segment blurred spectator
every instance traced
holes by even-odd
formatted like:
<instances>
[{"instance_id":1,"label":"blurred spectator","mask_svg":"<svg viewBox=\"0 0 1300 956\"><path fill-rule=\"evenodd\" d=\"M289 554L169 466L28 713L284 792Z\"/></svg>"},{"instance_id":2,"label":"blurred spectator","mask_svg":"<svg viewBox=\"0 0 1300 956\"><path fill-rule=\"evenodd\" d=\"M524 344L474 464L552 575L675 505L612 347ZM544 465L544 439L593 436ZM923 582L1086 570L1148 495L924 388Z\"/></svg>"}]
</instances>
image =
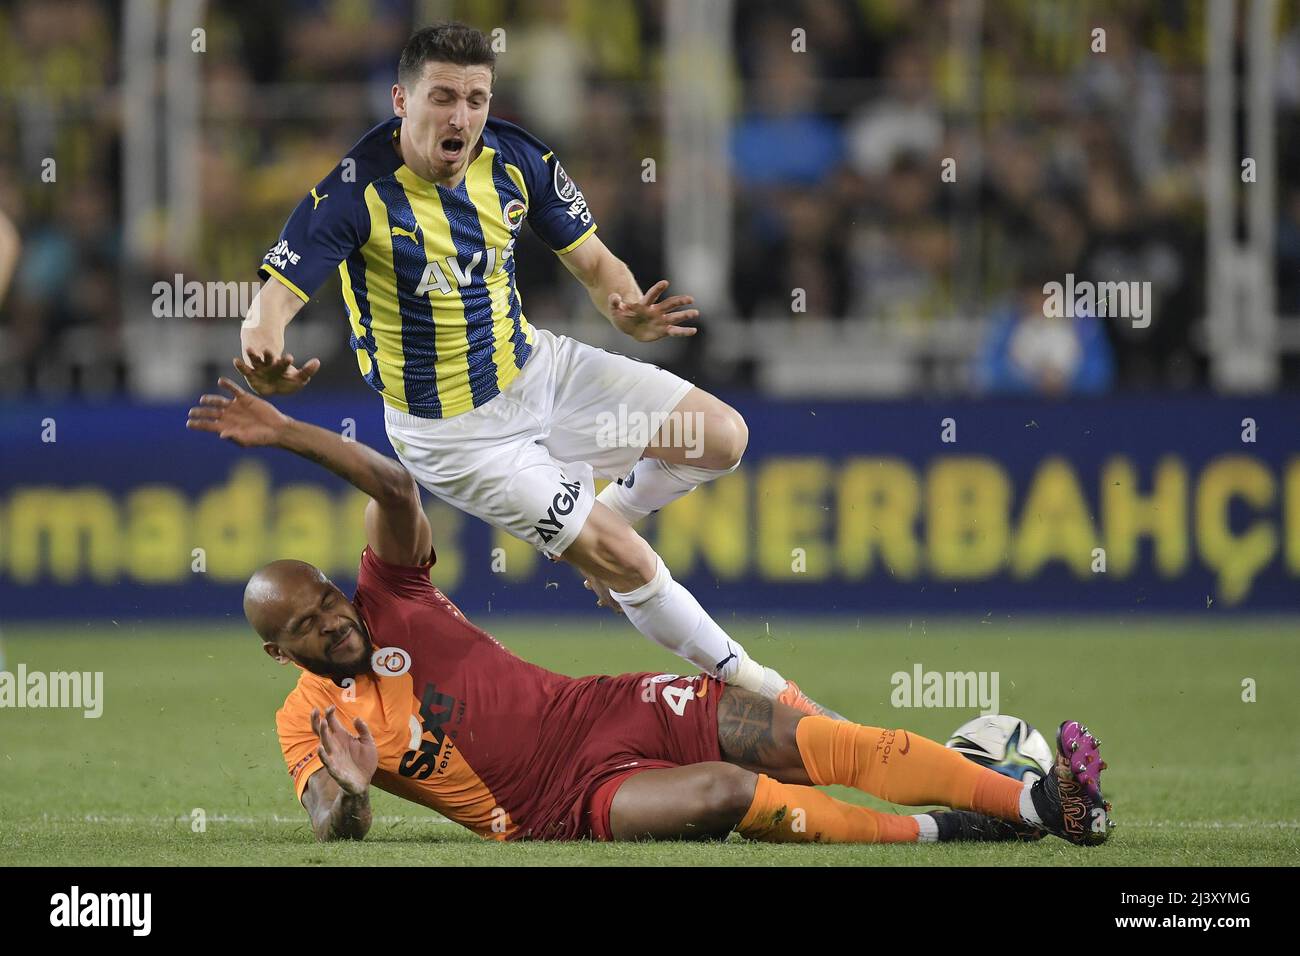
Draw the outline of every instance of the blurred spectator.
<instances>
[{"instance_id":1,"label":"blurred spectator","mask_svg":"<svg viewBox=\"0 0 1300 956\"><path fill-rule=\"evenodd\" d=\"M4 213L0 207L0 308L4 304L17 264L21 249L21 240L16 226Z\"/></svg>"},{"instance_id":2,"label":"blurred spectator","mask_svg":"<svg viewBox=\"0 0 1300 956\"><path fill-rule=\"evenodd\" d=\"M1155 300L1152 325L1105 321L1117 386L1180 388L1207 384L1195 327L1204 313L1205 17L1189 4L1072 4L998 0L973 24L956 0L745 0L734 15L733 242L730 286L740 316L880 322L949 336L944 352L966 354L976 337L963 327L1022 299L1017 280L1031 265L1062 277L1151 281ZM7 389L103 383L119 354L123 293L178 272L200 280L248 280L297 200L368 127L391 113L389 93L400 43L431 6L419 0L238 0L208 5L199 163L201 230L193 249L166 245L167 208L146 215L156 246L143 262L123 262L119 231L122 140L119 64L123 9L116 0L14 0L0 6L0 208L20 224L24 248L2 309ZM493 112L531 128L559 154L586 194L607 243L641 275L657 277L664 268L663 204L670 173L661 167L659 183L640 182L641 160L665 155L661 133L664 2L654 0L448 0L435 12L505 31ZM1276 78L1278 134L1277 289L1281 314L1300 315L1300 14L1282 4ZM554 256L524 231L519 279L528 314L539 322L592 314L583 294ZM306 307L297 327L330 325L325 381L354 381L333 282ZM1093 54L1086 39L1098 24L1106 30L1106 53ZM41 181L42 162L57 156L58 182ZM1025 342L1067 341L1034 328Z\"/></svg>"},{"instance_id":3,"label":"blurred spectator","mask_svg":"<svg viewBox=\"0 0 1300 956\"><path fill-rule=\"evenodd\" d=\"M368 119L374 122L391 114L391 98L388 94L394 77L399 50L409 34L414 12L412 0L291 0L285 6L290 29L286 32L288 61L281 79L316 82L327 79L333 81L364 82L371 93Z\"/></svg>"},{"instance_id":4,"label":"blurred spectator","mask_svg":"<svg viewBox=\"0 0 1300 956\"><path fill-rule=\"evenodd\" d=\"M1141 180L1147 181L1159 174L1166 162L1165 147L1170 108L1170 96L1164 68L1157 57L1141 45L1141 40L1135 33L1136 23L1117 18L1103 22L1106 33L1106 53L1086 58L1078 77L1078 109L1084 113L1092 113L1105 118L1117 142L1122 145L1126 160Z\"/></svg>"},{"instance_id":5,"label":"blurred spectator","mask_svg":"<svg viewBox=\"0 0 1300 956\"><path fill-rule=\"evenodd\" d=\"M927 316L949 313L947 278L951 271L951 243L947 227L939 215L937 166L931 166L918 155L899 154L882 182L879 205L854 230L851 249L851 313L865 317L915 323Z\"/></svg>"},{"instance_id":6,"label":"blurred spectator","mask_svg":"<svg viewBox=\"0 0 1300 956\"><path fill-rule=\"evenodd\" d=\"M587 48L568 26L568 4L563 0L540 0L524 9L522 21L511 24L506 34L507 52L498 62L499 85L494 94L493 110L506 108L528 118L528 126L552 148L563 149L576 137L582 122L588 60Z\"/></svg>"},{"instance_id":7,"label":"blurred spectator","mask_svg":"<svg viewBox=\"0 0 1300 956\"><path fill-rule=\"evenodd\" d=\"M924 49L914 41L905 39L888 53L887 82L885 92L851 120L848 134L849 148L855 167L865 176L880 176L887 173L902 155L929 157L934 154L943 137L943 123L934 96L935 79L931 76Z\"/></svg>"},{"instance_id":8,"label":"blurred spectator","mask_svg":"<svg viewBox=\"0 0 1300 956\"><path fill-rule=\"evenodd\" d=\"M818 110L819 90L815 57L791 49L791 25L779 16L763 24L755 44L754 79L750 89L749 105L732 130L733 173L738 194L735 206L737 221L733 296L743 315L823 317L842 314L847 304L845 251L848 223L845 209L839 207L832 192L820 188L841 168L844 147L838 126Z\"/></svg>"},{"instance_id":9,"label":"blurred spectator","mask_svg":"<svg viewBox=\"0 0 1300 956\"><path fill-rule=\"evenodd\" d=\"M1046 317L1044 284L1051 281L1061 281L1061 277L1045 271L1023 281L1017 296L994 310L991 316L992 325L978 356L973 376L978 390L990 394L1060 396L1070 394L1098 394L1110 389L1114 376L1114 362L1103 324L1095 317Z\"/></svg>"},{"instance_id":10,"label":"blurred spectator","mask_svg":"<svg viewBox=\"0 0 1300 956\"><path fill-rule=\"evenodd\" d=\"M1107 327L1119 358L1120 379L1130 387L1185 387L1192 384L1192 320L1198 316L1185 293L1197 287L1189 267L1193 253L1186 247L1187 233L1166 223L1154 208L1145 201L1138 186L1118 161L1095 161L1087 180L1087 207L1090 225L1088 242L1080 258L1079 277L1097 282L1120 281L1150 282L1149 325L1137 329L1128 317L1108 317ZM1175 299L1180 291L1184 294L1180 303Z\"/></svg>"},{"instance_id":11,"label":"blurred spectator","mask_svg":"<svg viewBox=\"0 0 1300 956\"><path fill-rule=\"evenodd\" d=\"M814 58L791 50L790 31L782 21L774 21L765 27L749 107L734 128L732 136L733 171L742 185L761 187L815 186L825 180L841 162L843 151L841 133L835 124L816 109L817 79L813 72Z\"/></svg>"},{"instance_id":12,"label":"blurred spectator","mask_svg":"<svg viewBox=\"0 0 1300 956\"><path fill-rule=\"evenodd\" d=\"M1282 316L1300 316L1300 187L1292 186L1281 199L1276 240L1278 294L1277 307Z\"/></svg>"}]
</instances>

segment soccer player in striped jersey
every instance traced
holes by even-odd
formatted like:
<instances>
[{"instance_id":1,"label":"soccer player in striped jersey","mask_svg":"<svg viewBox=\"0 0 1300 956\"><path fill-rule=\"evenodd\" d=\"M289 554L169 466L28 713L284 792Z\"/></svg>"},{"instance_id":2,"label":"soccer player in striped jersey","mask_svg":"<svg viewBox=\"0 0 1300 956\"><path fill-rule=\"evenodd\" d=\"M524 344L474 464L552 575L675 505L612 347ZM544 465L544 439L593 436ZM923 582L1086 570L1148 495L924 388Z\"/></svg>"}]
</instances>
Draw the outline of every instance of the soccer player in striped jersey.
<instances>
[{"instance_id":1,"label":"soccer player in striped jersey","mask_svg":"<svg viewBox=\"0 0 1300 956\"><path fill-rule=\"evenodd\" d=\"M631 525L700 485L736 469L747 444L747 428L737 411L668 371L535 328L526 320L516 282L515 240L525 222L553 250L615 327L641 342L695 334L691 296L661 297L669 283L662 280L643 292L628 267L603 245L584 197L552 151L520 127L489 116L496 55L482 32L453 22L419 30L403 49L392 94L395 117L369 131L295 209L260 269L266 280L242 327L237 368L260 395L286 394L302 389L319 367L316 358L299 366L285 350L285 327L333 269L340 271L354 349L363 378L384 399L387 434L401 462L430 493L578 567L605 605L619 609L643 634L720 679L809 713L828 713L770 667L759 665L705 611ZM596 496L594 478L616 479ZM636 426L668 421L657 435ZM691 442L682 423L699 424ZM620 432L611 422L633 424Z\"/></svg>"}]
</instances>

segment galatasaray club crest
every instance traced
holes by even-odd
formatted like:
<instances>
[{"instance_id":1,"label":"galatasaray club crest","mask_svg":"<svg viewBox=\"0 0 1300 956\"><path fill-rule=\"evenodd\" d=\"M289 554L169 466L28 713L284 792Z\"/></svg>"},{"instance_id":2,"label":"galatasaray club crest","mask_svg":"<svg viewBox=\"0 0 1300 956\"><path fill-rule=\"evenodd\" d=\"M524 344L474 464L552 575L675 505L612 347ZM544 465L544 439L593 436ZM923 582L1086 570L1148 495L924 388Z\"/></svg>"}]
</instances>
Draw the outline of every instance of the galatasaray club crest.
<instances>
[{"instance_id":1,"label":"galatasaray club crest","mask_svg":"<svg viewBox=\"0 0 1300 956\"><path fill-rule=\"evenodd\" d=\"M386 647L376 650L372 656L372 671L379 676L396 677L406 674L411 668L411 659L409 653L399 647Z\"/></svg>"}]
</instances>

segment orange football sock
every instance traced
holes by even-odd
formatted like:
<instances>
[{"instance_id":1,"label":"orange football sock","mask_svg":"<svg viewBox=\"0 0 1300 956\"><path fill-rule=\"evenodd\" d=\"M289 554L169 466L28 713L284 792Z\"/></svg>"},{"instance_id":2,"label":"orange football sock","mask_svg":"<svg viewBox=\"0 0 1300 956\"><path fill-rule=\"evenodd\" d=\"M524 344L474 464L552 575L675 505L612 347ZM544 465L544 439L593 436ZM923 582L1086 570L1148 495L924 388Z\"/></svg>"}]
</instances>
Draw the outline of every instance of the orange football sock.
<instances>
[{"instance_id":1,"label":"orange football sock","mask_svg":"<svg viewBox=\"0 0 1300 956\"><path fill-rule=\"evenodd\" d=\"M1023 783L978 765L957 752L908 731L869 727L819 716L801 718L796 728L796 741L807 772L816 785L838 784L851 786L890 802L910 806L934 805L975 811L1019 823L1022 818L1019 809Z\"/></svg>"},{"instance_id":2,"label":"orange football sock","mask_svg":"<svg viewBox=\"0 0 1300 956\"><path fill-rule=\"evenodd\" d=\"M751 839L769 842L870 843L917 842L919 827L915 817L885 813L840 801L813 787L781 783L760 773L752 804L737 828L741 834Z\"/></svg>"}]
</instances>

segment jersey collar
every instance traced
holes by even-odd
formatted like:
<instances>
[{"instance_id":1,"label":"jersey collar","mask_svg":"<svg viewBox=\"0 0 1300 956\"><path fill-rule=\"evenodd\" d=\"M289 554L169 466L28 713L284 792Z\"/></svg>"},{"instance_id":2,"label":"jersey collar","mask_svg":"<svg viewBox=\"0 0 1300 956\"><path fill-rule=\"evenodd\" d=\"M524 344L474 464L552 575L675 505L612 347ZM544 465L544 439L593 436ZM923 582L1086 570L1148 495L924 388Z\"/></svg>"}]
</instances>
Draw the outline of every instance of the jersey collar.
<instances>
[{"instance_id":1,"label":"jersey collar","mask_svg":"<svg viewBox=\"0 0 1300 956\"><path fill-rule=\"evenodd\" d=\"M470 168L481 161L491 163L497 151L497 135L486 124L480 136L482 147L479 153L468 165L460 183L455 189L450 189L424 179L406 165L398 147L402 121L401 117L394 117L395 123L393 127L392 138L401 163L398 170L404 188L413 189L420 194L433 195L440 189L450 192L462 191L466 186ZM490 149L492 156L488 155Z\"/></svg>"}]
</instances>

